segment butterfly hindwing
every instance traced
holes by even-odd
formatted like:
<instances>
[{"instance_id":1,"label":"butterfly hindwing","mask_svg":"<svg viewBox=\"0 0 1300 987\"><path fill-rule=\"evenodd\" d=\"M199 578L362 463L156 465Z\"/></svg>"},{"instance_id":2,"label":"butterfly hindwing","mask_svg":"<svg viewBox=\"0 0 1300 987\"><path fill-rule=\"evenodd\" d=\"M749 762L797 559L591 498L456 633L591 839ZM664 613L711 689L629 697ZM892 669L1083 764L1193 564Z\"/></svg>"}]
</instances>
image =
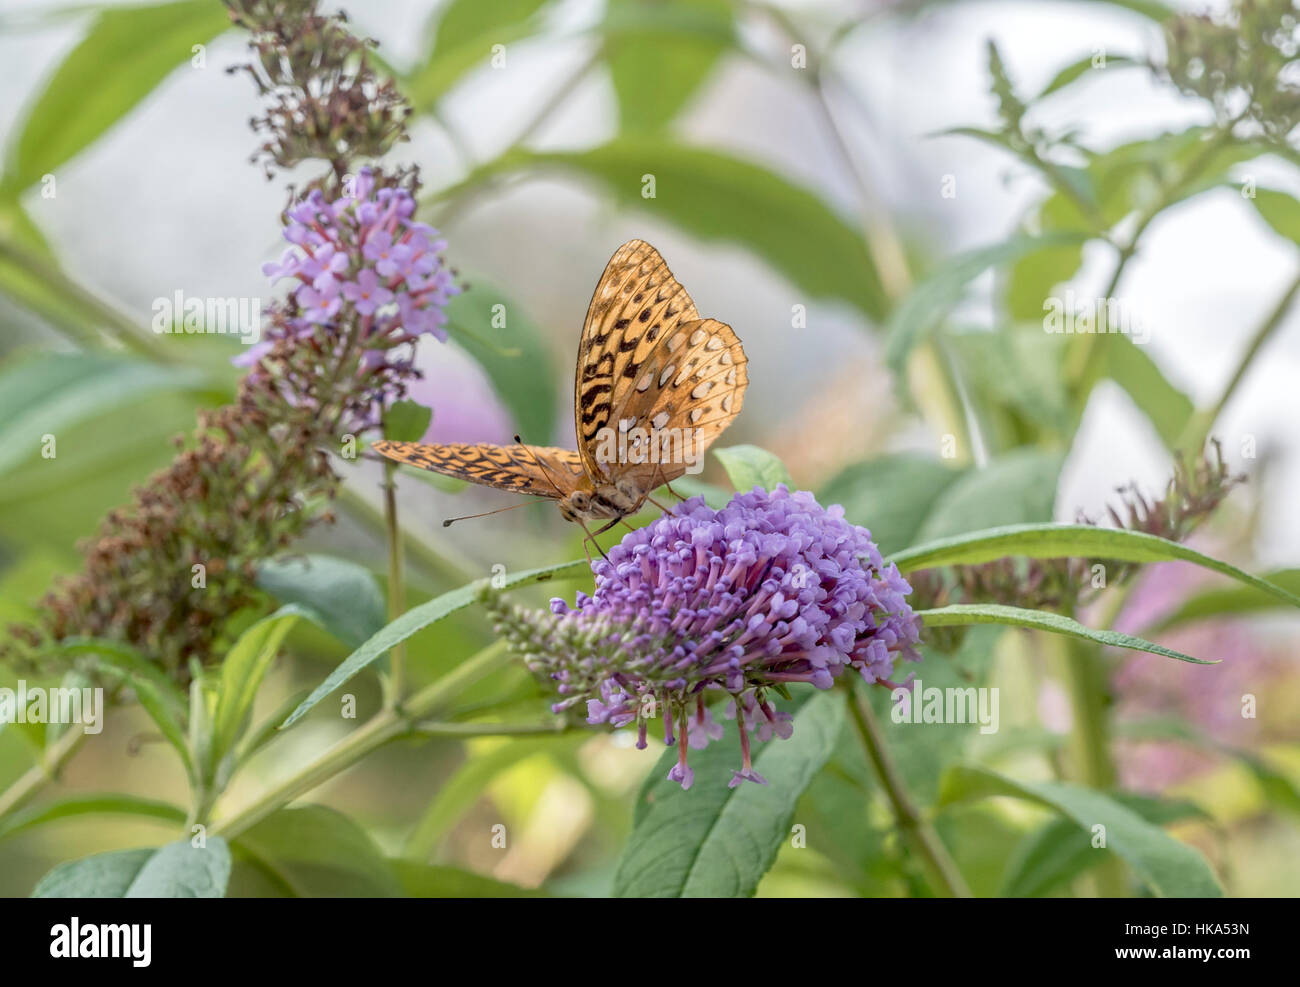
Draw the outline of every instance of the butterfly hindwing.
<instances>
[{"instance_id":1,"label":"butterfly hindwing","mask_svg":"<svg viewBox=\"0 0 1300 987\"><path fill-rule=\"evenodd\" d=\"M740 412L747 383L747 362L741 343L730 326L711 318L682 323L661 339L639 368L639 376L615 394L611 425L628 436L636 436L638 428L649 435L649 442L658 444L658 451L652 458L641 454L635 458L656 460L619 464L618 474L633 478L645 492L686 472L683 455L695 461Z\"/></svg>"},{"instance_id":2,"label":"butterfly hindwing","mask_svg":"<svg viewBox=\"0 0 1300 987\"><path fill-rule=\"evenodd\" d=\"M426 444L383 440L376 442L371 447L388 459L430 471L507 491L558 499L573 492L583 478L583 464L578 452L561 448L515 445L505 446L483 443Z\"/></svg>"}]
</instances>

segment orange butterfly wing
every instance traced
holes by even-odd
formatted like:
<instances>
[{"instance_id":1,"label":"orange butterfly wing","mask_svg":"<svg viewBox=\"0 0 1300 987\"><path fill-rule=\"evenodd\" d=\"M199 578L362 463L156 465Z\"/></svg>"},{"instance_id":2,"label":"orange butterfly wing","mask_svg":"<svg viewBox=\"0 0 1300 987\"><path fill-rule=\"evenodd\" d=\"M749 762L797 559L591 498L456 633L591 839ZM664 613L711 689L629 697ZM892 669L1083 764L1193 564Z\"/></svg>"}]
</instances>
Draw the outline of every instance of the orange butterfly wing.
<instances>
[{"instance_id":1,"label":"orange butterfly wing","mask_svg":"<svg viewBox=\"0 0 1300 987\"><path fill-rule=\"evenodd\" d=\"M740 412L747 384L747 360L740 342L731 327L712 318L684 323L663 338L639 368L639 377L617 396L610 421L629 435L640 428L649 434L649 442L658 442L662 460L665 440L671 455L666 462L631 462L618 465L618 474L629 478L647 493L686 472L685 455L696 461Z\"/></svg>"},{"instance_id":2,"label":"orange butterfly wing","mask_svg":"<svg viewBox=\"0 0 1300 987\"><path fill-rule=\"evenodd\" d=\"M620 247L609 262L594 293L580 343L575 388L576 429L585 468L592 477L631 480L644 494L686 472L682 451L694 461L740 412L747 383L747 361L739 338L726 323L701 318L687 291L673 276L659 252L642 240L632 240ZM666 462L610 462L601 452L602 429L628 433L637 428L652 432L650 441L674 450Z\"/></svg>"},{"instance_id":3,"label":"orange butterfly wing","mask_svg":"<svg viewBox=\"0 0 1300 987\"><path fill-rule=\"evenodd\" d=\"M559 500L576 490L584 477L582 460L577 452L563 448L530 446L519 444L506 446L484 443L425 444L384 440L373 443L372 448L390 460L497 489Z\"/></svg>"},{"instance_id":4,"label":"orange butterfly wing","mask_svg":"<svg viewBox=\"0 0 1300 987\"><path fill-rule=\"evenodd\" d=\"M686 454L698 457L740 412L747 383L746 357L738 337L728 325L712 319L701 319L692 299L654 248L641 240L630 240L610 259L592 297L580 342L575 377L575 420L579 451L550 447L461 443L443 444L379 441L372 448L390 460L497 489L555 499L607 482L629 480L644 494L684 473L687 468L681 457L664 462L603 461L599 457L603 429L679 430L692 443Z\"/></svg>"},{"instance_id":5,"label":"orange butterfly wing","mask_svg":"<svg viewBox=\"0 0 1300 987\"><path fill-rule=\"evenodd\" d=\"M575 377L575 422L579 449L588 472L593 478L611 475L596 459L596 446L601 430L611 423L613 411L629 387L635 386L643 373L642 366L663 339L684 322L699 320L699 313L685 288L677 282L658 251L643 240L630 240L617 250L607 265L592 296L580 342Z\"/></svg>"}]
</instances>

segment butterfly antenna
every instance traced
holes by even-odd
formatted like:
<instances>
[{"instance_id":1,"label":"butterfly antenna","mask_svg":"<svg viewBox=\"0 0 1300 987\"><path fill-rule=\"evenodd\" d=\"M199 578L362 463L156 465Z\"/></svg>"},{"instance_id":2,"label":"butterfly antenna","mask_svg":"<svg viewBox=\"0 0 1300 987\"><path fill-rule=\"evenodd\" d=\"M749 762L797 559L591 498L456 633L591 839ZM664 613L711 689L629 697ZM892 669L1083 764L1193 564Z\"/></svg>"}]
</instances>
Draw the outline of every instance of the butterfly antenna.
<instances>
[{"instance_id":1,"label":"butterfly antenna","mask_svg":"<svg viewBox=\"0 0 1300 987\"><path fill-rule=\"evenodd\" d=\"M559 496L560 500L564 498L564 492L555 481L532 448L523 442L519 434L515 434L514 439L533 459L535 463Z\"/></svg>"},{"instance_id":2,"label":"butterfly antenna","mask_svg":"<svg viewBox=\"0 0 1300 987\"><path fill-rule=\"evenodd\" d=\"M484 517L525 506L532 502L530 501L524 501L517 504L487 512L445 519L442 523L442 527L448 527L453 523L457 521Z\"/></svg>"}]
</instances>

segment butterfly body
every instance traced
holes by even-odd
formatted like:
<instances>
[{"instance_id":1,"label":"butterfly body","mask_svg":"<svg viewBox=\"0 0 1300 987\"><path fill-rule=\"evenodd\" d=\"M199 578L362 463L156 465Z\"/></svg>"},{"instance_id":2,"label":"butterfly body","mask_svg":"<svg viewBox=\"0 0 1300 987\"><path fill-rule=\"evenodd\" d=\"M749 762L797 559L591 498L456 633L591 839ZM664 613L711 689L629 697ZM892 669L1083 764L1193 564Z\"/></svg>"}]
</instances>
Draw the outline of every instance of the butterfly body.
<instances>
[{"instance_id":1,"label":"butterfly body","mask_svg":"<svg viewBox=\"0 0 1300 987\"><path fill-rule=\"evenodd\" d=\"M739 413L747 385L746 360L740 341L726 323L701 318L685 289L675 280L658 252L646 242L632 239L613 255L593 294L580 341L575 379L575 426L579 450L525 445L437 444L379 441L372 448L390 459L490 487L554 499L566 521L619 520L638 511L656 488L696 469L707 447Z\"/></svg>"}]
</instances>

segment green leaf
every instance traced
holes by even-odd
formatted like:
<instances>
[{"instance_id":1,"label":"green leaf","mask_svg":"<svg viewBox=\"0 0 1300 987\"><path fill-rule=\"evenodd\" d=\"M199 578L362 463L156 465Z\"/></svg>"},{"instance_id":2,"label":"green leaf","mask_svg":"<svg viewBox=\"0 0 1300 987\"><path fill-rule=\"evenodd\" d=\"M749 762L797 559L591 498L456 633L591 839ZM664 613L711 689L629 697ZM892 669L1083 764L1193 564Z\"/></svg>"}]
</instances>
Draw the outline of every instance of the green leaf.
<instances>
[{"instance_id":1,"label":"green leaf","mask_svg":"<svg viewBox=\"0 0 1300 987\"><path fill-rule=\"evenodd\" d=\"M156 366L148 363L86 353L44 354L10 363L0 375L0 471L7 473L24 460L42 455L45 434L55 436L55 456L71 452L58 444L61 430L113 408L126 406L158 392L194 389L206 378L198 369Z\"/></svg>"},{"instance_id":2,"label":"green leaf","mask_svg":"<svg viewBox=\"0 0 1300 987\"><path fill-rule=\"evenodd\" d=\"M375 577L367 568L350 561L327 555L309 555L261 562L258 566L256 580L258 586L283 604L293 604L310 614L314 621L350 648L358 647L382 628L386 620L386 606L384 594Z\"/></svg>"},{"instance_id":3,"label":"green leaf","mask_svg":"<svg viewBox=\"0 0 1300 987\"><path fill-rule=\"evenodd\" d=\"M1101 2L1125 9L1160 24L1174 14L1175 10L1164 0L1097 0Z\"/></svg>"},{"instance_id":4,"label":"green leaf","mask_svg":"<svg viewBox=\"0 0 1300 987\"><path fill-rule=\"evenodd\" d=\"M1071 85L1086 75L1096 76L1109 69L1116 68L1142 66L1146 64L1145 60L1134 58L1130 56L1106 53L1104 65L1093 65L1096 55L1091 53L1064 67L1032 101L1041 100Z\"/></svg>"},{"instance_id":5,"label":"green leaf","mask_svg":"<svg viewBox=\"0 0 1300 987\"><path fill-rule=\"evenodd\" d=\"M760 746L753 767L768 780L765 786L743 781L737 788L727 788L729 777L738 764L738 753L731 745L715 744L690 754L696 779L690 792L665 777L676 758L676 751L667 751L657 765L644 792L635 828L622 854L614 882L615 897L751 897L764 873L771 867L781 843L789 836L789 823L800 795L832 754L844 720L844 699L839 693L820 693L810 698L796 714L792 738Z\"/></svg>"},{"instance_id":6,"label":"green leaf","mask_svg":"<svg viewBox=\"0 0 1300 987\"><path fill-rule=\"evenodd\" d=\"M1143 633L1154 633L1194 621L1225 616L1237 617L1278 608L1279 602L1275 594L1266 592L1257 588L1233 586L1206 590L1185 599L1178 608L1159 620ZM1279 587L1293 595L1300 596L1300 569L1285 569L1268 573L1263 577L1269 584Z\"/></svg>"},{"instance_id":7,"label":"green leaf","mask_svg":"<svg viewBox=\"0 0 1300 987\"><path fill-rule=\"evenodd\" d=\"M216 764L233 748L243 730L262 681L272 665L285 636L304 611L290 605L252 625L239 638L223 659L213 725L213 759Z\"/></svg>"},{"instance_id":8,"label":"green leaf","mask_svg":"<svg viewBox=\"0 0 1300 987\"><path fill-rule=\"evenodd\" d=\"M937 497L925 520L915 534L917 540L926 542L974 530L1010 524L1051 520L1058 478L1063 461L1062 454L1029 449L1019 449L1006 454L980 468L967 470L949 484Z\"/></svg>"},{"instance_id":9,"label":"green leaf","mask_svg":"<svg viewBox=\"0 0 1300 987\"><path fill-rule=\"evenodd\" d=\"M513 898L546 897L545 891L524 888L456 867L424 864L408 860L391 860L391 865L407 896L414 898Z\"/></svg>"},{"instance_id":10,"label":"green leaf","mask_svg":"<svg viewBox=\"0 0 1300 987\"><path fill-rule=\"evenodd\" d=\"M144 657L140 652L122 642L103 639L74 637L66 639L50 647L48 653L50 657L72 658L86 656L92 659L97 670L120 680L132 689L137 700L181 758L188 772L192 772L193 767L186 739L185 720L187 701L185 696L160 666Z\"/></svg>"},{"instance_id":11,"label":"green leaf","mask_svg":"<svg viewBox=\"0 0 1300 987\"><path fill-rule=\"evenodd\" d=\"M220 898L224 896L231 870L231 854L226 842L221 836L207 836L205 848L194 847L189 840L181 840L166 845L156 851L144 864L123 897L132 898Z\"/></svg>"},{"instance_id":12,"label":"green leaf","mask_svg":"<svg viewBox=\"0 0 1300 987\"><path fill-rule=\"evenodd\" d=\"M1111 646L1143 651L1197 664L1216 664L1219 660L1198 659L1143 639L1114 631L1091 629L1072 619L1056 613L995 604L954 604L942 608L914 611L926 626L964 626L978 624L996 624L1048 631Z\"/></svg>"},{"instance_id":13,"label":"green leaf","mask_svg":"<svg viewBox=\"0 0 1300 987\"><path fill-rule=\"evenodd\" d=\"M903 550L891 558L903 572L948 565L982 563L1014 555L1036 558L1085 558L1144 563L1178 560L1190 562L1231 577L1294 606L1300 606L1300 596L1229 564L1205 555L1179 543L1142 532L1085 525L1048 524L1025 524L974 532Z\"/></svg>"},{"instance_id":14,"label":"green leaf","mask_svg":"<svg viewBox=\"0 0 1300 987\"><path fill-rule=\"evenodd\" d=\"M1140 880L1158 897L1221 897L1223 892L1211 868L1200 852L1176 840L1129 808L1107 795L1065 782L1029 782L1016 780L977 766L957 765L945 776L940 806L995 796L1008 796L1036 802L1063 814L1091 833L1094 826L1104 824L1108 850L1114 852L1127 863Z\"/></svg>"},{"instance_id":15,"label":"green leaf","mask_svg":"<svg viewBox=\"0 0 1300 987\"><path fill-rule=\"evenodd\" d=\"M75 795L19 811L0 819L0 839L53 822L93 814L117 814L150 818L177 824L186 822L186 811L169 803L127 794L107 793Z\"/></svg>"},{"instance_id":16,"label":"green leaf","mask_svg":"<svg viewBox=\"0 0 1300 987\"><path fill-rule=\"evenodd\" d=\"M48 243L21 203L15 200L4 200L0 191L0 292L67 334L71 338L87 343L99 342L95 329L99 321L98 315L89 311L79 298L70 297L43 275L58 267Z\"/></svg>"},{"instance_id":17,"label":"green leaf","mask_svg":"<svg viewBox=\"0 0 1300 987\"><path fill-rule=\"evenodd\" d=\"M944 334L948 351L955 353L961 364L963 378L973 393L973 404L977 411L1001 407L1017 415L1036 432L1064 436L1070 432L1069 404L1061 373L1065 348L1061 337L1044 332L1039 327L1015 327L987 331L981 330Z\"/></svg>"},{"instance_id":18,"label":"green leaf","mask_svg":"<svg viewBox=\"0 0 1300 987\"><path fill-rule=\"evenodd\" d=\"M9 148L3 186L21 190L76 156L139 104L169 73L192 58L192 45L208 43L231 25L224 7L206 0L181 0L169 3L107 9L98 13L82 41L68 54L28 111Z\"/></svg>"},{"instance_id":19,"label":"green leaf","mask_svg":"<svg viewBox=\"0 0 1300 987\"><path fill-rule=\"evenodd\" d=\"M298 897L401 897L403 891L386 858L365 830L343 813L321 805L307 805L278 810L243 833L235 841L235 853L249 855L259 867L271 871L282 884Z\"/></svg>"},{"instance_id":20,"label":"green leaf","mask_svg":"<svg viewBox=\"0 0 1300 987\"><path fill-rule=\"evenodd\" d=\"M534 17L546 4L548 0L496 0L489 4L476 0L451 0L437 11L437 26L430 61L435 63L461 48L501 28Z\"/></svg>"},{"instance_id":21,"label":"green leaf","mask_svg":"<svg viewBox=\"0 0 1300 987\"><path fill-rule=\"evenodd\" d=\"M394 441L416 442L423 438L428 429L433 413L432 409L411 400L400 400L392 404L384 413L383 429L385 438Z\"/></svg>"},{"instance_id":22,"label":"green leaf","mask_svg":"<svg viewBox=\"0 0 1300 987\"><path fill-rule=\"evenodd\" d=\"M606 58L619 108L621 128L626 131L655 132L665 129L702 85L734 37L731 6L726 0L610 0L606 8L606 28L612 27L606 43Z\"/></svg>"},{"instance_id":23,"label":"green leaf","mask_svg":"<svg viewBox=\"0 0 1300 987\"><path fill-rule=\"evenodd\" d=\"M1098 367L1099 372L1111 379L1123 389L1155 428L1166 448L1175 450L1195 409L1189 397L1169 381L1151 356L1126 335L1108 334L1096 341L1097 348L1105 351Z\"/></svg>"},{"instance_id":24,"label":"green leaf","mask_svg":"<svg viewBox=\"0 0 1300 987\"><path fill-rule=\"evenodd\" d=\"M140 651L121 641L97 638L70 637L48 647L47 653L49 657L70 658L89 656L97 668L114 670L132 678L148 680L172 709L183 711L187 700L182 691L158 664L147 659Z\"/></svg>"},{"instance_id":25,"label":"green leaf","mask_svg":"<svg viewBox=\"0 0 1300 987\"><path fill-rule=\"evenodd\" d=\"M31 896L45 898L122 898L126 897L173 898L223 897L229 879L231 864L229 847L221 837L209 836L205 848L196 848L187 840L177 841L155 850L151 848L108 852L57 865L38 882Z\"/></svg>"},{"instance_id":26,"label":"green leaf","mask_svg":"<svg viewBox=\"0 0 1300 987\"><path fill-rule=\"evenodd\" d=\"M482 796L483 792L494 779L523 760L538 754L572 747L585 738L580 735L566 736L530 738L506 742L486 752L473 754L442 784L407 840L403 855L413 860L425 861L432 857L442 839Z\"/></svg>"},{"instance_id":27,"label":"green leaf","mask_svg":"<svg viewBox=\"0 0 1300 987\"><path fill-rule=\"evenodd\" d=\"M287 729L318 703L399 643L421 630L474 603L490 581L487 577L443 594L409 610L369 639L332 672L282 724L281 729ZM589 568L585 559L526 571L506 577L503 589L577 574Z\"/></svg>"},{"instance_id":28,"label":"green leaf","mask_svg":"<svg viewBox=\"0 0 1300 987\"><path fill-rule=\"evenodd\" d=\"M492 4L478 0L451 0L438 14L437 31L429 59L402 81L401 88L414 107L421 109L433 107L468 73L491 56L494 45L501 44L509 51L512 45L533 35L541 27L543 10L548 0L495 0Z\"/></svg>"},{"instance_id":29,"label":"green leaf","mask_svg":"<svg viewBox=\"0 0 1300 987\"><path fill-rule=\"evenodd\" d=\"M912 349L927 338L950 309L960 301L970 282L990 268L1012 264L1040 250L1082 242L1087 235L1078 233L1052 233L1040 237L1018 235L1007 241L967 251L947 259L936 270L914 287L890 320L886 349L886 360L891 369L901 374Z\"/></svg>"},{"instance_id":30,"label":"green leaf","mask_svg":"<svg viewBox=\"0 0 1300 987\"><path fill-rule=\"evenodd\" d=\"M1256 188L1254 196L1249 198L1262 218L1278 235L1296 245L1300 245L1300 201L1288 193L1266 188Z\"/></svg>"},{"instance_id":31,"label":"green leaf","mask_svg":"<svg viewBox=\"0 0 1300 987\"><path fill-rule=\"evenodd\" d=\"M915 542L917 533L939 496L962 475L962 471L945 465L940 461L907 452L850 465L819 491L818 500L824 505L841 504L849 521L868 528L881 551L888 553Z\"/></svg>"},{"instance_id":32,"label":"green leaf","mask_svg":"<svg viewBox=\"0 0 1300 987\"><path fill-rule=\"evenodd\" d=\"M1047 896L1103 860L1091 845L1091 833L1069 818L1055 818L1025 836L1007 864L998 896L1017 898ZM1204 816L1202 810L1189 803L1146 798L1126 793L1115 793L1110 797L1154 825L1164 825L1184 819Z\"/></svg>"},{"instance_id":33,"label":"green leaf","mask_svg":"<svg viewBox=\"0 0 1300 987\"><path fill-rule=\"evenodd\" d=\"M556 385L558 374L544 332L527 316L524 309L493 287L472 278L469 289L451 299L447 306L448 328L452 337L485 371L497 395L510 411L519 432L526 442L538 445L548 444L554 435L559 397ZM504 326L497 328L492 323L504 319Z\"/></svg>"},{"instance_id":34,"label":"green leaf","mask_svg":"<svg viewBox=\"0 0 1300 987\"><path fill-rule=\"evenodd\" d=\"M1008 314L1012 320L1038 325L1040 335L1044 335L1046 302L1055 295L1056 289L1074 278L1082 265L1085 240L1045 248L1022 257L1010 265L1006 279L1004 296ZM1082 200L1060 188L1041 203L1037 210L1036 225L1042 234L1077 233L1083 236L1102 233L1097 227L1104 225L1097 211L1101 205L1096 203L1095 178L1089 181L1090 193Z\"/></svg>"},{"instance_id":35,"label":"green leaf","mask_svg":"<svg viewBox=\"0 0 1300 987\"><path fill-rule=\"evenodd\" d=\"M757 164L721 152L664 141L660 138L622 136L595 149L575 152L543 152L516 149L506 153L466 181L476 185L483 177L535 168L557 168L576 172L601 181L624 207L635 208L709 242L728 242L744 246L788 279L802 295L800 300L829 298L848 301L873 320L882 320L890 306L871 256L859 232L814 193ZM643 195L648 176L654 176L654 198Z\"/></svg>"},{"instance_id":36,"label":"green leaf","mask_svg":"<svg viewBox=\"0 0 1300 987\"><path fill-rule=\"evenodd\" d=\"M794 485L784 464L774 455L759 447L747 444L733 446L714 450L714 454L722 465L737 492L748 492L757 486L769 492L782 482L792 489Z\"/></svg>"},{"instance_id":37,"label":"green leaf","mask_svg":"<svg viewBox=\"0 0 1300 987\"><path fill-rule=\"evenodd\" d=\"M57 865L39 880L31 896L35 898L123 898L144 865L156 852L151 848L107 852Z\"/></svg>"}]
</instances>

